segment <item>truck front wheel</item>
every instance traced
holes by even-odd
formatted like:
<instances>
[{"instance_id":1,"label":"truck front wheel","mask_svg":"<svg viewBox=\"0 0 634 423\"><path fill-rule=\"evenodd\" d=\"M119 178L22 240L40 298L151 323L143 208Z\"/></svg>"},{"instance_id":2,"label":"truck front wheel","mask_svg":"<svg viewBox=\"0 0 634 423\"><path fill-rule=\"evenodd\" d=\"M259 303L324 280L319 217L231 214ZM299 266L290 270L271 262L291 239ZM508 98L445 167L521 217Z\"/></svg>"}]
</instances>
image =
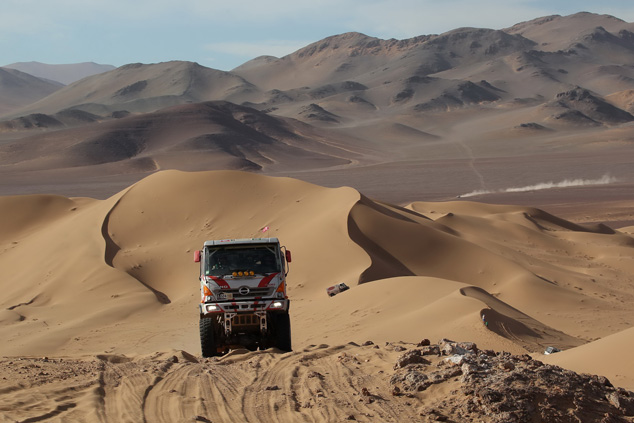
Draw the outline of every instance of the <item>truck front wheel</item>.
<instances>
[{"instance_id":1,"label":"truck front wheel","mask_svg":"<svg viewBox=\"0 0 634 423\"><path fill-rule=\"evenodd\" d=\"M219 344L219 340L215 329L214 318L201 318L199 322L200 337L201 343L202 357L209 357L222 355L218 351Z\"/></svg>"},{"instance_id":2,"label":"truck front wheel","mask_svg":"<svg viewBox=\"0 0 634 423\"><path fill-rule=\"evenodd\" d=\"M291 342L291 332L290 317L288 313L279 313L272 315L273 329L274 347L286 352L292 351Z\"/></svg>"}]
</instances>

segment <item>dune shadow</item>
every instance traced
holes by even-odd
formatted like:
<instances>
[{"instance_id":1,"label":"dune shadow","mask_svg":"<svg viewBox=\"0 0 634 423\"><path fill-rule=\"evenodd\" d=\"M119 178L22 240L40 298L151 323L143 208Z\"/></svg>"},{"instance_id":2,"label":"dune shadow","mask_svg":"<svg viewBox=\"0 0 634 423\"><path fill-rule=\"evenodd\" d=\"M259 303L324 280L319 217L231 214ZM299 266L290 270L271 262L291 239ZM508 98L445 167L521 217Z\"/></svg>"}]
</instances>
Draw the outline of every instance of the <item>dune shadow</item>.
<instances>
[{"instance_id":1,"label":"dune shadow","mask_svg":"<svg viewBox=\"0 0 634 423\"><path fill-rule=\"evenodd\" d=\"M120 248L109 235L108 230L109 222L111 214L120 202L120 198L115 204L108 212L105 217L101 228L101 232L106 244L105 247L105 254L104 259L107 265L114 268L113 262L115 257L120 250Z\"/></svg>"},{"instance_id":2,"label":"dune shadow","mask_svg":"<svg viewBox=\"0 0 634 423\"><path fill-rule=\"evenodd\" d=\"M493 296L485 290L479 287L472 286L459 289L462 295L481 301L489 307L480 311L480 317L487 328L498 335L510 340L531 352L540 352L549 346L555 346L561 349L566 349L582 345L584 341L560 331L541 322Z\"/></svg>"},{"instance_id":3,"label":"dune shadow","mask_svg":"<svg viewBox=\"0 0 634 423\"><path fill-rule=\"evenodd\" d=\"M120 198L108 212L105 217L101 229L101 234L105 241L105 247L104 260L107 265L115 269L114 263L114 259L121 249L111 237L108 230L111 213L115 210L121 200ZM128 271L125 272L153 293L158 301L163 304L168 304L172 302L166 294L150 286L143 281L133 275Z\"/></svg>"},{"instance_id":4,"label":"dune shadow","mask_svg":"<svg viewBox=\"0 0 634 423\"><path fill-rule=\"evenodd\" d=\"M406 266L394 256L387 251L364 234L355 221L353 217L349 214L348 219L348 232L351 240L361 247L369 256L372 264L359 275L359 284L377 280L400 276L415 276L415 273Z\"/></svg>"},{"instance_id":5,"label":"dune shadow","mask_svg":"<svg viewBox=\"0 0 634 423\"><path fill-rule=\"evenodd\" d=\"M553 229L550 229L541 224L537 219L541 219L559 227L570 231L577 232L595 233L599 234L612 235L616 233L613 229L604 224L591 225L583 226L555 216L542 210L536 209L532 214L524 213L524 217L542 231L550 231Z\"/></svg>"},{"instance_id":6,"label":"dune shadow","mask_svg":"<svg viewBox=\"0 0 634 423\"><path fill-rule=\"evenodd\" d=\"M518 320L514 319L495 310L489 308L481 310L480 314L488 329L505 338L517 341L521 341L527 337L536 338L542 338L542 336Z\"/></svg>"}]
</instances>

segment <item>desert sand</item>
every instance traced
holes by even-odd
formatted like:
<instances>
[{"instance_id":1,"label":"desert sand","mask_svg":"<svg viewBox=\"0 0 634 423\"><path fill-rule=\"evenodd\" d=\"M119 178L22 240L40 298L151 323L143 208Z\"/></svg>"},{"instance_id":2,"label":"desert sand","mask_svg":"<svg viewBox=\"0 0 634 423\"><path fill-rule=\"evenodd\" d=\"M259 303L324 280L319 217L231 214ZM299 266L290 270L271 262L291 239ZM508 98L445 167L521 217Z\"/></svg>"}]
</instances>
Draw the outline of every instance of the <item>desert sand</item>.
<instances>
[{"instance_id":1,"label":"desert sand","mask_svg":"<svg viewBox=\"0 0 634 423\"><path fill-rule=\"evenodd\" d=\"M534 208L467 202L416 202L404 207L372 200L350 187L326 188L296 180L235 171L188 172L166 171L154 174L105 200L47 195L8 196L0 198L1 227L2 309L3 365L12 375L2 381L2 410L8 422L47 417L74 420L184 421L198 416L214 421L271 419L331 421L353 415L361 421L365 413L391 422L416 411L424 403L404 396L370 405L354 402L362 386L390 398L389 375L398 351L394 346L444 338L478 343L479 348L534 356L580 372L605 375L614 385L634 389L634 371L625 357L632 346L631 335L633 284L632 229L613 230L604 225L578 225ZM289 279L294 352L283 354L274 350L250 353L236 351L220 359L200 359L197 323L198 282L192 253L207 239L261 236L265 227L294 253ZM353 288L330 299L324 290L335 282L345 282ZM543 352L550 345L565 351L544 359ZM352 366L340 365L342 353L354 357ZM328 376L309 381L311 371ZM371 340L380 348L361 346ZM318 408L300 406L308 401Z\"/></svg>"},{"instance_id":2,"label":"desert sand","mask_svg":"<svg viewBox=\"0 0 634 423\"><path fill-rule=\"evenodd\" d=\"M15 70L0 68L0 337L0 422L75 421L84 422L355 421L527 421L498 407L529 402L545 421L566 409L568 421L633 421L634 369L628 354L634 346L634 159L631 148L634 137L634 24L609 16L581 13L540 18L500 30L466 28L404 40L383 40L355 32L329 37L281 58L259 57L227 73L189 62L126 65L61 86ZM294 254L288 279L292 327L293 352L235 350L220 358L201 358L198 328L199 281L193 254L205 240L275 236ZM439 353L424 359L416 356L452 344L448 339L479 353L452 365ZM331 298L325 288L343 282L352 288ZM478 381L509 387L508 393L478 387ZM511 389L518 380L531 384L533 390ZM405 357L415 357L413 367L401 366ZM563 351L544 356L547 347Z\"/></svg>"}]
</instances>

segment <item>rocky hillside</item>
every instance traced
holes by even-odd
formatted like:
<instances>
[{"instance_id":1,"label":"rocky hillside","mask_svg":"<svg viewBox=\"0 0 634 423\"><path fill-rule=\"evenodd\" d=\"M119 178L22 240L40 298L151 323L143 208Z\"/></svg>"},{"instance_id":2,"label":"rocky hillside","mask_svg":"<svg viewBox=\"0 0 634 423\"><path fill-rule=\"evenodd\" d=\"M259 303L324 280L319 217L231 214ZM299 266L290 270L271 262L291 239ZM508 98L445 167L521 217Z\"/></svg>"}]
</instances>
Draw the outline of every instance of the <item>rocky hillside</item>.
<instances>
[{"instance_id":1,"label":"rocky hillside","mask_svg":"<svg viewBox=\"0 0 634 423\"><path fill-rule=\"evenodd\" d=\"M468 342L457 343L444 339L431 346L428 340L423 341L419 346L406 352L398 358L390 381L394 388L391 395L411 397L428 390L445 391L450 393L426 404L419 414L431 421L467 422L484 421L495 423L528 422L627 422L634 421L634 392L614 387L606 377L577 373L544 363L528 355L514 355L504 352L480 351L475 344Z\"/></svg>"}]
</instances>

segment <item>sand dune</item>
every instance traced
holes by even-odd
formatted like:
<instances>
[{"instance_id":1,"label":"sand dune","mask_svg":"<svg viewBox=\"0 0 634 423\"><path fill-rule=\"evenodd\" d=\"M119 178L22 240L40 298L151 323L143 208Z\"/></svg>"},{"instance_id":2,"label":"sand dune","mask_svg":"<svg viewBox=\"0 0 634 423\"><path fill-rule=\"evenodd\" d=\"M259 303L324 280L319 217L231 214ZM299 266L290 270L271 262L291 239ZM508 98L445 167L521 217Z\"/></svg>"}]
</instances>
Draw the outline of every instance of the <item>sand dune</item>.
<instances>
[{"instance_id":1,"label":"sand dune","mask_svg":"<svg viewBox=\"0 0 634 423\"><path fill-rule=\"evenodd\" d=\"M299 349L318 343L416 341L421 338L450 337L478 342L483 347L517 352L539 352L550 345L573 351L580 345L631 328L631 249L634 245L631 235L600 226L582 227L535 209L464 202L413 204L407 209L373 201L349 188L324 188L288 178L274 178L232 171L193 173L167 171L155 174L104 201L39 195L1 198L1 251L3 308L0 332L7 341L2 348L3 355L146 354L172 348L198 353L195 304L197 300L196 266L191 263L192 252L205 240L232 237L258 237L265 226L295 253L288 290L293 302L294 345ZM330 299L324 289L337 281L351 285L353 289ZM602 374L619 374L623 386L633 386L634 375L622 375L622 370L601 364Z\"/></svg>"},{"instance_id":2,"label":"sand dune","mask_svg":"<svg viewBox=\"0 0 634 423\"><path fill-rule=\"evenodd\" d=\"M579 372L605 374L609 374L612 381L615 385L631 386L631 376L633 369L631 361L618 359L617 357L631 348L632 335L634 331L630 328L582 346L550 356L544 359L545 362L559 365L573 370ZM618 362L615 366L615 361Z\"/></svg>"}]
</instances>

